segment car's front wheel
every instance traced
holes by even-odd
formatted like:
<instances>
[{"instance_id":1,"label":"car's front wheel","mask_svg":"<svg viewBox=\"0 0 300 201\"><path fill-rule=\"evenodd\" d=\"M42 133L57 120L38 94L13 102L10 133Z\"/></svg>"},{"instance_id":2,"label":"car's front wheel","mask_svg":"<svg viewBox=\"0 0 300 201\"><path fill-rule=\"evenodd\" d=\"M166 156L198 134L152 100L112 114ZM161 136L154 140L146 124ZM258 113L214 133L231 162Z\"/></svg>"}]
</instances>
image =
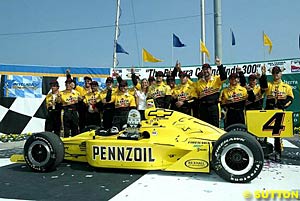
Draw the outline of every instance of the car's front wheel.
<instances>
[{"instance_id":1,"label":"car's front wheel","mask_svg":"<svg viewBox=\"0 0 300 201\"><path fill-rule=\"evenodd\" d=\"M62 161L64 157L64 147L62 142L60 138L56 134L49 132L42 132L40 133L36 133L29 137L25 143L24 148L24 158L28 166L33 170L39 172L46 172L54 170Z\"/></svg>"},{"instance_id":2,"label":"car's front wheel","mask_svg":"<svg viewBox=\"0 0 300 201\"><path fill-rule=\"evenodd\" d=\"M261 171L263 167L264 161L264 155L261 147L257 140L252 136L248 133L239 131L231 131L220 137L216 142L213 148L212 157L212 161L211 163L214 170L217 174L225 180L230 182L237 183L245 183L249 182L258 176Z\"/></svg>"}]
</instances>

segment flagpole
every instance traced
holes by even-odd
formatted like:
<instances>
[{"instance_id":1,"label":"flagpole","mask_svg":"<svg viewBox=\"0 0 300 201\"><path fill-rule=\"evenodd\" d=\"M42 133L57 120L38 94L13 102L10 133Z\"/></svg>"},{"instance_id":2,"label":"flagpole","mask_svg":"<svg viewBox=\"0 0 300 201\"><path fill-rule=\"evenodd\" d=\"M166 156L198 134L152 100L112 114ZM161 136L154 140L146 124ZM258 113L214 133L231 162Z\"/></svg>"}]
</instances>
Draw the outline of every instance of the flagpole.
<instances>
[{"instance_id":1,"label":"flagpole","mask_svg":"<svg viewBox=\"0 0 300 201\"><path fill-rule=\"evenodd\" d=\"M230 53L230 57L231 63L235 63L233 61L233 54L234 56L233 49L233 45L231 44L231 47L232 49ZM232 40L232 34L233 32L231 28L230 27L231 41L232 43L233 38Z\"/></svg>"},{"instance_id":2,"label":"flagpole","mask_svg":"<svg viewBox=\"0 0 300 201\"><path fill-rule=\"evenodd\" d=\"M117 55L116 50L117 42L119 34L119 26L120 10L120 0L117 0L116 14L115 29L115 34L113 54L113 69L114 71L117 64Z\"/></svg>"},{"instance_id":3,"label":"flagpole","mask_svg":"<svg viewBox=\"0 0 300 201\"><path fill-rule=\"evenodd\" d=\"M264 61L266 59L265 56L265 52L264 48L265 50L264 45L264 30L262 33L262 44L264 57Z\"/></svg>"},{"instance_id":4,"label":"flagpole","mask_svg":"<svg viewBox=\"0 0 300 201\"><path fill-rule=\"evenodd\" d=\"M205 0L201 0L201 39L204 44L206 44L205 41ZM206 63L205 62L205 54L203 51L201 55L202 64ZM201 60L200 63L201 65Z\"/></svg>"},{"instance_id":5,"label":"flagpole","mask_svg":"<svg viewBox=\"0 0 300 201\"><path fill-rule=\"evenodd\" d=\"M172 33L171 42L172 53L172 57L171 60L172 58L171 62L171 66L173 66L173 55L174 57L173 53L174 54L173 50L174 52L173 43L173 35Z\"/></svg>"}]
</instances>

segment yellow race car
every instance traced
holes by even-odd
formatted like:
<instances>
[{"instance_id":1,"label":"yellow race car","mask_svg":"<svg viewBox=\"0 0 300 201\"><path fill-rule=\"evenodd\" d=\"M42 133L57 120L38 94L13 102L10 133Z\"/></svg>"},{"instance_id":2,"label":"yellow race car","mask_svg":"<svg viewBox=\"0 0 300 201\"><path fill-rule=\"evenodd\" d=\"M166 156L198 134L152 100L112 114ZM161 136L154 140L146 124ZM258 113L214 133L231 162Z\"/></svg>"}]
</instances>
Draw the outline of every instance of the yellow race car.
<instances>
[{"instance_id":1,"label":"yellow race car","mask_svg":"<svg viewBox=\"0 0 300 201\"><path fill-rule=\"evenodd\" d=\"M140 121L140 113L136 110L131 110L128 115L127 128L119 132L109 132L98 129L85 132L73 137L67 138L60 138L53 133L49 132L36 133L29 137L25 143L23 155L13 155L10 161L17 162L25 162L32 170L40 172L53 171L64 159L71 161L86 162L95 167L108 168L117 168L151 170L171 171L209 173L212 169L222 178L227 181L237 183L244 183L249 182L258 176L262 169L264 164L264 154L261 145L254 136L246 132L237 129L227 132L191 116L175 111L167 109L151 108L145 111L146 120ZM267 125L267 129L272 129L273 124L270 121ZM267 114L271 117L275 114Z\"/></svg>"}]
</instances>

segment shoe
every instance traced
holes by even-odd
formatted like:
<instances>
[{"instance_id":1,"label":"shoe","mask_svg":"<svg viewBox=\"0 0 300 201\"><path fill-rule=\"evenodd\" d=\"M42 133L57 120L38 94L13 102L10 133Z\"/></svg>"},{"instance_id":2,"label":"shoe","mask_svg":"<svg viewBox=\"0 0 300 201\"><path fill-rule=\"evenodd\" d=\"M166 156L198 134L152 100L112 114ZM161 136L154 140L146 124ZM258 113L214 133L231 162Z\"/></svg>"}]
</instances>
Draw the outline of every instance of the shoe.
<instances>
[{"instance_id":1,"label":"shoe","mask_svg":"<svg viewBox=\"0 0 300 201\"><path fill-rule=\"evenodd\" d=\"M118 136L121 138L127 138L128 137L128 133L123 132L123 133Z\"/></svg>"},{"instance_id":2,"label":"shoe","mask_svg":"<svg viewBox=\"0 0 300 201\"><path fill-rule=\"evenodd\" d=\"M113 126L110 130L111 135L112 134L116 134L119 133L119 129L117 127Z\"/></svg>"},{"instance_id":3,"label":"shoe","mask_svg":"<svg viewBox=\"0 0 300 201\"><path fill-rule=\"evenodd\" d=\"M130 138L139 138L140 137L139 133L135 133L135 134L130 135Z\"/></svg>"},{"instance_id":4,"label":"shoe","mask_svg":"<svg viewBox=\"0 0 300 201\"><path fill-rule=\"evenodd\" d=\"M269 154L267 158L275 162L280 163L281 161L281 154L275 151L273 153Z\"/></svg>"},{"instance_id":5,"label":"shoe","mask_svg":"<svg viewBox=\"0 0 300 201\"><path fill-rule=\"evenodd\" d=\"M275 162L276 162L280 163L281 161L281 155L278 153L276 153L275 156Z\"/></svg>"}]
</instances>

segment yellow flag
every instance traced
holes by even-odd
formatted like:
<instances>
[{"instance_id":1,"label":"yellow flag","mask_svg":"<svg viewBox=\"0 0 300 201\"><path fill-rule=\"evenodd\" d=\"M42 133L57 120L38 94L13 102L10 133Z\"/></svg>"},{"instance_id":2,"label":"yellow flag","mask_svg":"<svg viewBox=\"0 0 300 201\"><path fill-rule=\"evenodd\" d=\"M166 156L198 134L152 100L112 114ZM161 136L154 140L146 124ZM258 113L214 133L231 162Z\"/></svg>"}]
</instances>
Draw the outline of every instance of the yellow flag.
<instances>
[{"instance_id":1,"label":"yellow flag","mask_svg":"<svg viewBox=\"0 0 300 201\"><path fill-rule=\"evenodd\" d=\"M269 55L271 53L272 49L272 42L268 36L264 33L263 34L263 38L264 46L269 46Z\"/></svg>"},{"instance_id":2,"label":"yellow flag","mask_svg":"<svg viewBox=\"0 0 300 201\"><path fill-rule=\"evenodd\" d=\"M204 43L200 40L200 51L206 54L207 57L210 61L210 54Z\"/></svg>"},{"instance_id":3,"label":"yellow flag","mask_svg":"<svg viewBox=\"0 0 300 201\"><path fill-rule=\"evenodd\" d=\"M143 61L146 62L161 62L164 61L156 58L148 52L143 48L142 51Z\"/></svg>"}]
</instances>

